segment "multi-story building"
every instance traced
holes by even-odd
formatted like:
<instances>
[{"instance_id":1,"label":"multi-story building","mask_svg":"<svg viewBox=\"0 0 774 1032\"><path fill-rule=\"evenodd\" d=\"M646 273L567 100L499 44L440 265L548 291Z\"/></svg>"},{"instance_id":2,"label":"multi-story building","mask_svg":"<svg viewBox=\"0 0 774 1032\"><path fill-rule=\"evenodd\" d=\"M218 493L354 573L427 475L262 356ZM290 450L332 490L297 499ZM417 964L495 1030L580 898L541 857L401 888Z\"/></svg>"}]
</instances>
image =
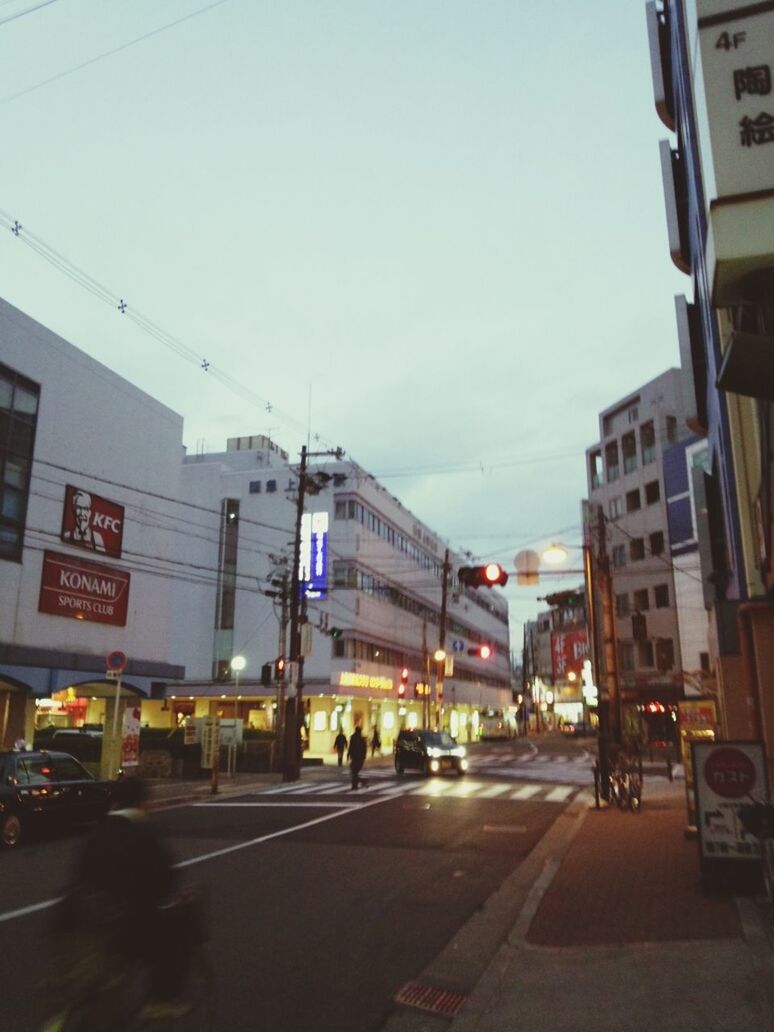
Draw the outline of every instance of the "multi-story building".
<instances>
[{"instance_id":1,"label":"multi-story building","mask_svg":"<svg viewBox=\"0 0 774 1032\"><path fill-rule=\"evenodd\" d=\"M634 731L657 702L659 712L666 712L684 697L684 672L677 601L684 575L671 561L663 458L668 449L687 436L680 371L672 368L605 410L599 416L600 441L587 450L588 502L583 508L587 518L586 537L597 569L610 571L595 595L596 628L612 622L614 656L598 650L605 674L615 665L620 719Z\"/></svg>"},{"instance_id":2,"label":"multi-story building","mask_svg":"<svg viewBox=\"0 0 774 1032\"><path fill-rule=\"evenodd\" d=\"M552 727L562 723L595 723L594 715L588 709L584 695L584 669L588 656L585 596L583 588L575 590L560 591L545 597L551 608L525 624L524 635L523 674L531 706L531 726L536 730Z\"/></svg>"},{"instance_id":3,"label":"multi-story building","mask_svg":"<svg viewBox=\"0 0 774 1032\"><path fill-rule=\"evenodd\" d=\"M9 305L0 300L0 744L7 745L44 724L99 724L118 741L122 703L135 699L145 724L174 727L186 717L220 714L260 729L275 729L283 692L275 677L275 660L290 653L288 639L299 473L287 454L265 436L232 438L223 453L184 455L182 418ZM305 721L310 749L329 751L338 726L378 728L387 748L401 724L441 723L466 740L478 733L480 714L511 708L507 603L497 590L461 586L455 574L463 560L449 552L440 538L356 464L331 458L306 472L307 506L301 520ZM106 676L106 656L122 652L128 660L119 686ZM452 662L441 670L432 656L443 639ZM484 642L494 649L488 661L470 654Z\"/></svg>"},{"instance_id":4,"label":"multi-story building","mask_svg":"<svg viewBox=\"0 0 774 1032\"><path fill-rule=\"evenodd\" d=\"M671 136L661 143L669 248L673 262L689 277L689 296L676 299L688 421L694 432L706 438L706 471L698 483L706 501L698 528L704 603L710 618L710 665L717 680L721 730L728 738L764 738L769 756L774 755L774 707L764 689L774 662L774 448L772 408L774 393L774 114L771 89L774 47L774 10L770 4L736 0L665 0L646 4L656 108Z\"/></svg>"}]
</instances>

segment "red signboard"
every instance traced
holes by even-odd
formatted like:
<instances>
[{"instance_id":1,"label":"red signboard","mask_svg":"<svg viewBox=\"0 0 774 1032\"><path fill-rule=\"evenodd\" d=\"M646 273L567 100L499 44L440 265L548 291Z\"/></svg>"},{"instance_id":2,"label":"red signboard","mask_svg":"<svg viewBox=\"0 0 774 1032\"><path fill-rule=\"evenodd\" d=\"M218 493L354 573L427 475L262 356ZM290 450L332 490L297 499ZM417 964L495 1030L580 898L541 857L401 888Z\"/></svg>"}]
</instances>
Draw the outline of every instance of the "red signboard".
<instances>
[{"instance_id":1,"label":"red signboard","mask_svg":"<svg viewBox=\"0 0 774 1032\"><path fill-rule=\"evenodd\" d=\"M746 753L737 748L729 747L721 747L713 751L707 759L704 768L704 777L709 788L717 795L727 799L741 799L749 797L756 785L757 778L755 765Z\"/></svg>"},{"instance_id":2,"label":"red signboard","mask_svg":"<svg viewBox=\"0 0 774 1032\"><path fill-rule=\"evenodd\" d=\"M556 631L551 633L552 667L554 681L567 679L570 673L575 674L576 678L580 678L584 662L588 654L587 638L585 628L565 631Z\"/></svg>"},{"instance_id":3,"label":"red signboard","mask_svg":"<svg viewBox=\"0 0 774 1032\"><path fill-rule=\"evenodd\" d=\"M121 556L124 519L124 507L90 492L71 485L66 486L61 535L62 541L75 546L117 558Z\"/></svg>"},{"instance_id":4,"label":"red signboard","mask_svg":"<svg viewBox=\"0 0 774 1032\"><path fill-rule=\"evenodd\" d=\"M119 626L126 626L130 578L128 571L92 561L45 550L43 562L39 603L39 611L46 613Z\"/></svg>"}]
</instances>

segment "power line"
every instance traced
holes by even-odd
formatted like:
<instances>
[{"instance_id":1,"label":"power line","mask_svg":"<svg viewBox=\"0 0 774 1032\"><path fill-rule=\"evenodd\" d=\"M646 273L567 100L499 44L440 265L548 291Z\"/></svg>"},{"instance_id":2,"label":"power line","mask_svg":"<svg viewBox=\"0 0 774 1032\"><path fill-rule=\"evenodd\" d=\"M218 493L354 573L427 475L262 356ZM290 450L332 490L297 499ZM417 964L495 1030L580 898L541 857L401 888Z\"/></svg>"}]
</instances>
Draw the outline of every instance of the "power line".
<instances>
[{"instance_id":1,"label":"power line","mask_svg":"<svg viewBox=\"0 0 774 1032\"><path fill-rule=\"evenodd\" d=\"M27 9L5 17L0 18L0 26L32 13L57 1L58 0L40 0L42 1Z\"/></svg>"}]
</instances>

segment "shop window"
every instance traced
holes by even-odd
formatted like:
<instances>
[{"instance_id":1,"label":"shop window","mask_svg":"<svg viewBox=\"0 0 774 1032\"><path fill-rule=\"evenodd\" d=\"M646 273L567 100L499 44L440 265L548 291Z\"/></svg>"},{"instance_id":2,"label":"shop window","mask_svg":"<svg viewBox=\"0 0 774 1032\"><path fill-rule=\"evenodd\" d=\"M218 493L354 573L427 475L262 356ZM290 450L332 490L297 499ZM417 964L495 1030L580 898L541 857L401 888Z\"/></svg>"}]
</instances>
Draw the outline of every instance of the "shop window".
<instances>
[{"instance_id":1,"label":"shop window","mask_svg":"<svg viewBox=\"0 0 774 1032\"><path fill-rule=\"evenodd\" d=\"M658 480L654 480L645 485L645 492L646 504L651 505L657 503L660 499L660 484Z\"/></svg>"}]
</instances>

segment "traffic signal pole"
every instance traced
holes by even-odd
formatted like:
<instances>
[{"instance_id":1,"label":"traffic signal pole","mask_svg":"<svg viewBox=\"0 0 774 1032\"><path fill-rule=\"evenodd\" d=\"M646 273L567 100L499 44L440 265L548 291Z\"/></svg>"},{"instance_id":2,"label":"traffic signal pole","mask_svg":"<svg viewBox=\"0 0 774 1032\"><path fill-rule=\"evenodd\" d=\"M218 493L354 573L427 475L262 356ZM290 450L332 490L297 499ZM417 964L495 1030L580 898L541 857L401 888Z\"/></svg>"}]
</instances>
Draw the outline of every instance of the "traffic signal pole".
<instances>
[{"instance_id":1,"label":"traffic signal pole","mask_svg":"<svg viewBox=\"0 0 774 1032\"><path fill-rule=\"evenodd\" d=\"M442 577L442 588L441 605L439 621L439 643L438 650L439 654L443 654L443 658L439 658L436 663L436 701L438 730L443 730L443 699L445 668L445 651L446 629L448 598L448 585L450 568L449 557L449 548L445 549Z\"/></svg>"}]
</instances>

